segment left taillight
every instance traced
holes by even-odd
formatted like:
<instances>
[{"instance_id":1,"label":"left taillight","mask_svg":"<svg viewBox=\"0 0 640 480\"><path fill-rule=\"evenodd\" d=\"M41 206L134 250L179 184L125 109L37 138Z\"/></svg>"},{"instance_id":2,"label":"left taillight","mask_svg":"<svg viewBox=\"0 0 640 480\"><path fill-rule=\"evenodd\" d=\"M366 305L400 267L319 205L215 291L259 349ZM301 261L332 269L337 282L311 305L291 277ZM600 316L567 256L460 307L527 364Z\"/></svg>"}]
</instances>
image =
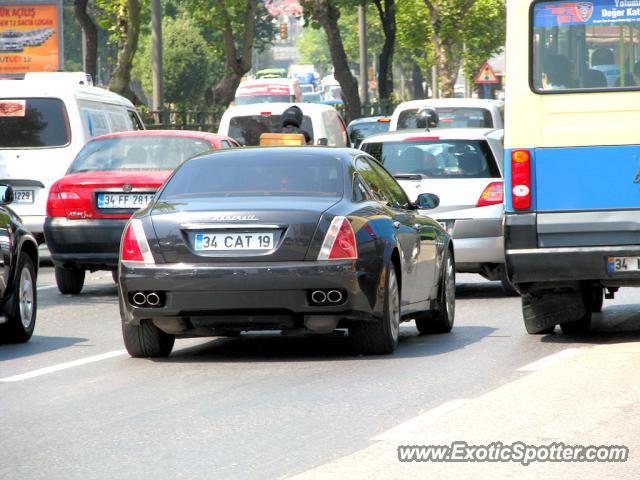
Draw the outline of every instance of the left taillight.
<instances>
[{"instance_id":1,"label":"left taillight","mask_svg":"<svg viewBox=\"0 0 640 480\"><path fill-rule=\"evenodd\" d=\"M347 218L342 216L338 216L333 219L324 239L320 252L318 256L318 260L335 260L356 259L358 258L356 238L351 224Z\"/></svg>"},{"instance_id":2,"label":"left taillight","mask_svg":"<svg viewBox=\"0 0 640 480\"><path fill-rule=\"evenodd\" d=\"M486 187L478 200L477 207L489 206L490 205L502 204L504 200L504 187L502 182L492 182Z\"/></svg>"},{"instance_id":3,"label":"left taillight","mask_svg":"<svg viewBox=\"0 0 640 480\"><path fill-rule=\"evenodd\" d=\"M120 259L124 263L153 264L155 263L149 247L141 220L137 219L132 219L125 228L121 243Z\"/></svg>"}]
</instances>

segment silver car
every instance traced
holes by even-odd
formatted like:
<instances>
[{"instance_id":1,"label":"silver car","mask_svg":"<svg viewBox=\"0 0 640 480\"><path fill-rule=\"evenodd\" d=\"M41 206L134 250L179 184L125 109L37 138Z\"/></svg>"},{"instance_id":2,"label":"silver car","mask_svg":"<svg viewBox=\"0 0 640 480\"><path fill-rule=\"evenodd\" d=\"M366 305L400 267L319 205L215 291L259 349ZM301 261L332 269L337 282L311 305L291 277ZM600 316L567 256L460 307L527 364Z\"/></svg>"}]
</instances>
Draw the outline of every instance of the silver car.
<instances>
[{"instance_id":1,"label":"silver car","mask_svg":"<svg viewBox=\"0 0 640 480\"><path fill-rule=\"evenodd\" d=\"M406 130L371 136L365 139L360 148L378 159L397 179L413 201L422 193L437 194L441 201L437 208L429 211L429 215L441 223L453 236L457 272L477 273L490 280L500 280L506 293L511 294L515 292L506 278L502 221L503 215L503 129L458 129L440 128L429 131L421 130Z\"/></svg>"}]
</instances>

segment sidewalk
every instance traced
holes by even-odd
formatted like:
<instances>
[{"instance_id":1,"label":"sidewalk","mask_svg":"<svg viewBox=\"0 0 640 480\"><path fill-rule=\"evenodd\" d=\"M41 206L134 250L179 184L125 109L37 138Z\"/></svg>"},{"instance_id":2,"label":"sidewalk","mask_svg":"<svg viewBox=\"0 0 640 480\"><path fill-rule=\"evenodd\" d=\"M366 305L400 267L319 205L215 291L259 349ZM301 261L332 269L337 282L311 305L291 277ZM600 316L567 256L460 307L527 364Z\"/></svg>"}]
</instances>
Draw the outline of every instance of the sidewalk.
<instances>
[{"instance_id":1,"label":"sidewalk","mask_svg":"<svg viewBox=\"0 0 640 480\"><path fill-rule=\"evenodd\" d=\"M294 480L359 479L368 480L385 479L508 479L572 478L589 479L637 479L640 475L640 341L603 345L585 349L574 356L517 380L475 399L450 403L439 411L431 412L373 439L370 447L290 478ZM517 463L400 463L397 458L397 445L447 445L455 441L464 441L471 445L498 443L509 444L520 441L534 446L561 442L567 445L627 445L631 451L626 463L535 463L525 467ZM467 374L474 375L471 364Z\"/></svg>"}]
</instances>

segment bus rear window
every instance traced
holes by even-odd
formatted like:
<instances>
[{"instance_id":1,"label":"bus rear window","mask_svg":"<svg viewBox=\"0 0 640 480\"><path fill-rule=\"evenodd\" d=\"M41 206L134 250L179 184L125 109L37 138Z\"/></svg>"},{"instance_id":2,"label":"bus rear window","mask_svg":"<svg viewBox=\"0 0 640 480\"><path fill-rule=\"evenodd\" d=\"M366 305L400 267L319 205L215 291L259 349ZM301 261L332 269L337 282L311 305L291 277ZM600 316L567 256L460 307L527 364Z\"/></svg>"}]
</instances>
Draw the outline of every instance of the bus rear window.
<instances>
[{"instance_id":1,"label":"bus rear window","mask_svg":"<svg viewBox=\"0 0 640 480\"><path fill-rule=\"evenodd\" d=\"M533 5L533 29L532 48L533 54L531 70L533 87L536 92L553 93L565 91L614 90L640 87L640 8L627 8L629 3L612 0L593 0L589 2L563 1L539 1Z\"/></svg>"},{"instance_id":2,"label":"bus rear window","mask_svg":"<svg viewBox=\"0 0 640 480\"><path fill-rule=\"evenodd\" d=\"M70 141L70 132L66 109L63 102L59 99L45 98L37 98L33 99L0 99L0 148L24 148L57 147L67 145Z\"/></svg>"}]
</instances>

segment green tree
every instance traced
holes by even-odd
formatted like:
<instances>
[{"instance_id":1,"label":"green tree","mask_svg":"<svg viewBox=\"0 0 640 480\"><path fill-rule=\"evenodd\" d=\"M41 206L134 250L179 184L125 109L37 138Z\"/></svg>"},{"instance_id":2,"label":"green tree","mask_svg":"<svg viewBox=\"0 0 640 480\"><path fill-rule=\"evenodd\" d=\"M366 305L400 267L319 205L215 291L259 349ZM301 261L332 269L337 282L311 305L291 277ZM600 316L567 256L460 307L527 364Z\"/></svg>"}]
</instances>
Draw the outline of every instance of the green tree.
<instances>
[{"instance_id":1,"label":"green tree","mask_svg":"<svg viewBox=\"0 0 640 480\"><path fill-rule=\"evenodd\" d=\"M115 68L111 77L108 88L140 104L140 102L130 87L131 73L134 58L137 50L141 24L142 9L147 6L147 0L96 0L97 7L101 9L102 13L99 17L99 23L110 31L117 45L117 55Z\"/></svg>"},{"instance_id":2,"label":"green tree","mask_svg":"<svg viewBox=\"0 0 640 480\"><path fill-rule=\"evenodd\" d=\"M338 22L341 14L340 7L344 4L337 0L305 0L300 3L304 6L307 24L314 28L322 28L325 32L334 70L334 76L342 88L342 96L345 103L347 118L352 119L361 117L362 112L357 80L351 72L347 55L344 45L341 30Z\"/></svg>"},{"instance_id":3,"label":"green tree","mask_svg":"<svg viewBox=\"0 0 640 480\"><path fill-rule=\"evenodd\" d=\"M486 56L484 61L504 43L504 24L504 12L505 6L503 0L424 0L430 16L435 63L438 71L440 91L443 97L452 97L454 93L454 85L461 61L464 55L463 47L466 42L470 44L469 58L477 60L478 56ZM488 24L483 16L488 14L493 20L493 24ZM490 30L491 25L501 24L498 32ZM478 36L484 39L478 42Z\"/></svg>"},{"instance_id":4,"label":"green tree","mask_svg":"<svg viewBox=\"0 0 640 480\"><path fill-rule=\"evenodd\" d=\"M301 55L301 64L313 64L321 76L329 74L331 70L331 56L328 44L324 30L319 30L311 28L306 28L303 33L302 37L298 41L296 45Z\"/></svg>"},{"instance_id":5,"label":"green tree","mask_svg":"<svg viewBox=\"0 0 640 480\"><path fill-rule=\"evenodd\" d=\"M163 22L163 44L164 96L167 103L177 104L181 106L192 106L200 104L207 86L210 85L215 62L208 45L201 33L195 21L185 16L179 16L178 18L164 17ZM150 95L152 91L152 74L151 65L152 59L151 36L147 34L141 38L139 52L136 58L132 72L132 76L140 80L144 89Z\"/></svg>"}]
</instances>

